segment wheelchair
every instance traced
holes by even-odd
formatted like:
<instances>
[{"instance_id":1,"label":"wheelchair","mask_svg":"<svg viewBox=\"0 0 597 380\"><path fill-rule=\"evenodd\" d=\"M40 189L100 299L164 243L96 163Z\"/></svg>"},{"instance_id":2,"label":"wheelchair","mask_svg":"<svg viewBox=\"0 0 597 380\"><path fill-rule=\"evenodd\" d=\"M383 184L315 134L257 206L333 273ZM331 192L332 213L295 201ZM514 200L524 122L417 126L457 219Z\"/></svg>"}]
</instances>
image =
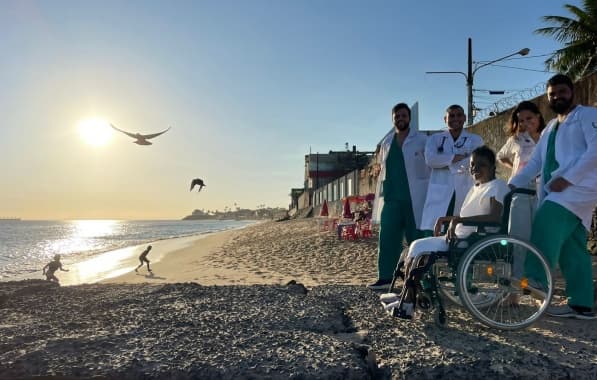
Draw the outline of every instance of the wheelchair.
<instances>
[{"instance_id":1,"label":"wheelchair","mask_svg":"<svg viewBox=\"0 0 597 380\"><path fill-rule=\"evenodd\" d=\"M444 302L446 299L464 308L486 326L502 330L514 330L526 328L538 320L547 308L553 295L554 283L549 263L540 251L530 243L508 235L508 222L512 197L516 194L534 195L536 191L524 189L515 189L505 196L503 214L501 223L462 223L465 225L477 227L477 231L466 238L452 241L448 252L434 252L421 258L416 266L411 269L409 277L405 278L400 263L397 267L388 291L392 294L398 278L403 278L405 286L410 286L415 292L415 300L414 307L433 312L436 325L445 326L447 318ZM396 316L402 305L406 292L404 291L390 304L383 304L392 316ZM535 274L540 273L543 278L531 279L524 276L524 262L532 260Z\"/></svg>"}]
</instances>

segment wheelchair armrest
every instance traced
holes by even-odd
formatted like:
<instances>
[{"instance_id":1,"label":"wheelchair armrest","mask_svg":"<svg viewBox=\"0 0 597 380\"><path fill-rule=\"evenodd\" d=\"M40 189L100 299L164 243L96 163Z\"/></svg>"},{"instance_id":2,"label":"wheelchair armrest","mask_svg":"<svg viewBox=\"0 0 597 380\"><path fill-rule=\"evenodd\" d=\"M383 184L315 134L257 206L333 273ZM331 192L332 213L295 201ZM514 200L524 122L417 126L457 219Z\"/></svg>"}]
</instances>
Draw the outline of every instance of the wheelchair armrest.
<instances>
[{"instance_id":1,"label":"wheelchair armrest","mask_svg":"<svg viewBox=\"0 0 597 380\"><path fill-rule=\"evenodd\" d=\"M502 227L501 223L495 222L479 222L465 221L460 223L464 226L468 226L477 227L477 232L480 232L485 233L487 227L491 227L500 228Z\"/></svg>"},{"instance_id":2,"label":"wheelchair armrest","mask_svg":"<svg viewBox=\"0 0 597 380\"><path fill-rule=\"evenodd\" d=\"M464 221L460 223L464 225L465 226L470 226L489 227L499 227L502 225L498 222L480 222L468 221Z\"/></svg>"},{"instance_id":3,"label":"wheelchair armrest","mask_svg":"<svg viewBox=\"0 0 597 380\"><path fill-rule=\"evenodd\" d=\"M464 226L468 226L477 227L477 232L485 232L485 228L489 227L493 227L500 228L503 226L500 223L496 222L479 222L465 221L459 223L463 225ZM447 221L442 223L442 228L441 233L445 233L450 222Z\"/></svg>"}]
</instances>

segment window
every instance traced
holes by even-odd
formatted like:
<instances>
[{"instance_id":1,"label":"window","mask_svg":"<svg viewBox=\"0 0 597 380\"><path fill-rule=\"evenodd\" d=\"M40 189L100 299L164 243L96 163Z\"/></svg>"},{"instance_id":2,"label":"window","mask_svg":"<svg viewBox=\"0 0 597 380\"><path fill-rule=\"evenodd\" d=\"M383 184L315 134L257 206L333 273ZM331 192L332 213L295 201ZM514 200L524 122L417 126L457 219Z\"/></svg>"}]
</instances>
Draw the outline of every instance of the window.
<instances>
[{"instance_id":1,"label":"window","mask_svg":"<svg viewBox=\"0 0 597 380\"><path fill-rule=\"evenodd\" d=\"M340 198L344 198L345 196L345 182L343 178L340 182Z\"/></svg>"},{"instance_id":2,"label":"window","mask_svg":"<svg viewBox=\"0 0 597 380\"><path fill-rule=\"evenodd\" d=\"M348 178L347 181L347 185L348 189L347 190L347 194L348 196L352 196L353 195L352 178Z\"/></svg>"},{"instance_id":3,"label":"window","mask_svg":"<svg viewBox=\"0 0 597 380\"><path fill-rule=\"evenodd\" d=\"M337 200L338 198L338 188L336 183L334 183L333 186L333 200Z\"/></svg>"}]
</instances>

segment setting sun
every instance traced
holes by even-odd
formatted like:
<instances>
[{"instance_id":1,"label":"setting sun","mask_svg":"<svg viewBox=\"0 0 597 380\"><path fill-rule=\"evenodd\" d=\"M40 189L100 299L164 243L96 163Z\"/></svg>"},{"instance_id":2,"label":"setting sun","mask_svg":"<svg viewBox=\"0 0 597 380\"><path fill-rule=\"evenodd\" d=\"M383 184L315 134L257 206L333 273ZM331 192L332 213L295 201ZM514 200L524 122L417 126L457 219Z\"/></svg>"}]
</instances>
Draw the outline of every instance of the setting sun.
<instances>
[{"instance_id":1,"label":"setting sun","mask_svg":"<svg viewBox=\"0 0 597 380\"><path fill-rule=\"evenodd\" d=\"M103 146L107 144L111 138L113 133L108 122L98 119L90 119L82 121L78 125L78 130L81 137L89 144L95 146Z\"/></svg>"}]
</instances>

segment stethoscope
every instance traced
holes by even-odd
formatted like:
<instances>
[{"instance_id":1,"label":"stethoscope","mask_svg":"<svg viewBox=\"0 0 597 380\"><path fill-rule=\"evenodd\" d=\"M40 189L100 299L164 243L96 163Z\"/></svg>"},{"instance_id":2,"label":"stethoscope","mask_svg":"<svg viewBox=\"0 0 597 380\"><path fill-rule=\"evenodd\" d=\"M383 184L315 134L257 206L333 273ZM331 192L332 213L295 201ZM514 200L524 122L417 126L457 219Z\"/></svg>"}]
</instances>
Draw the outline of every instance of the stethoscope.
<instances>
[{"instance_id":1,"label":"stethoscope","mask_svg":"<svg viewBox=\"0 0 597 380\"><path fill-rule=\"evenodd\" d=\"M446 136L442 136L442 140L440 146L438 146L437 151L439 153L443 153L444 151L444 145L447 137ZM455 143L454 146L455 148L459 149L463 147L467 139L466 135L460 143Z\"/></svg>"}]
</instances>

